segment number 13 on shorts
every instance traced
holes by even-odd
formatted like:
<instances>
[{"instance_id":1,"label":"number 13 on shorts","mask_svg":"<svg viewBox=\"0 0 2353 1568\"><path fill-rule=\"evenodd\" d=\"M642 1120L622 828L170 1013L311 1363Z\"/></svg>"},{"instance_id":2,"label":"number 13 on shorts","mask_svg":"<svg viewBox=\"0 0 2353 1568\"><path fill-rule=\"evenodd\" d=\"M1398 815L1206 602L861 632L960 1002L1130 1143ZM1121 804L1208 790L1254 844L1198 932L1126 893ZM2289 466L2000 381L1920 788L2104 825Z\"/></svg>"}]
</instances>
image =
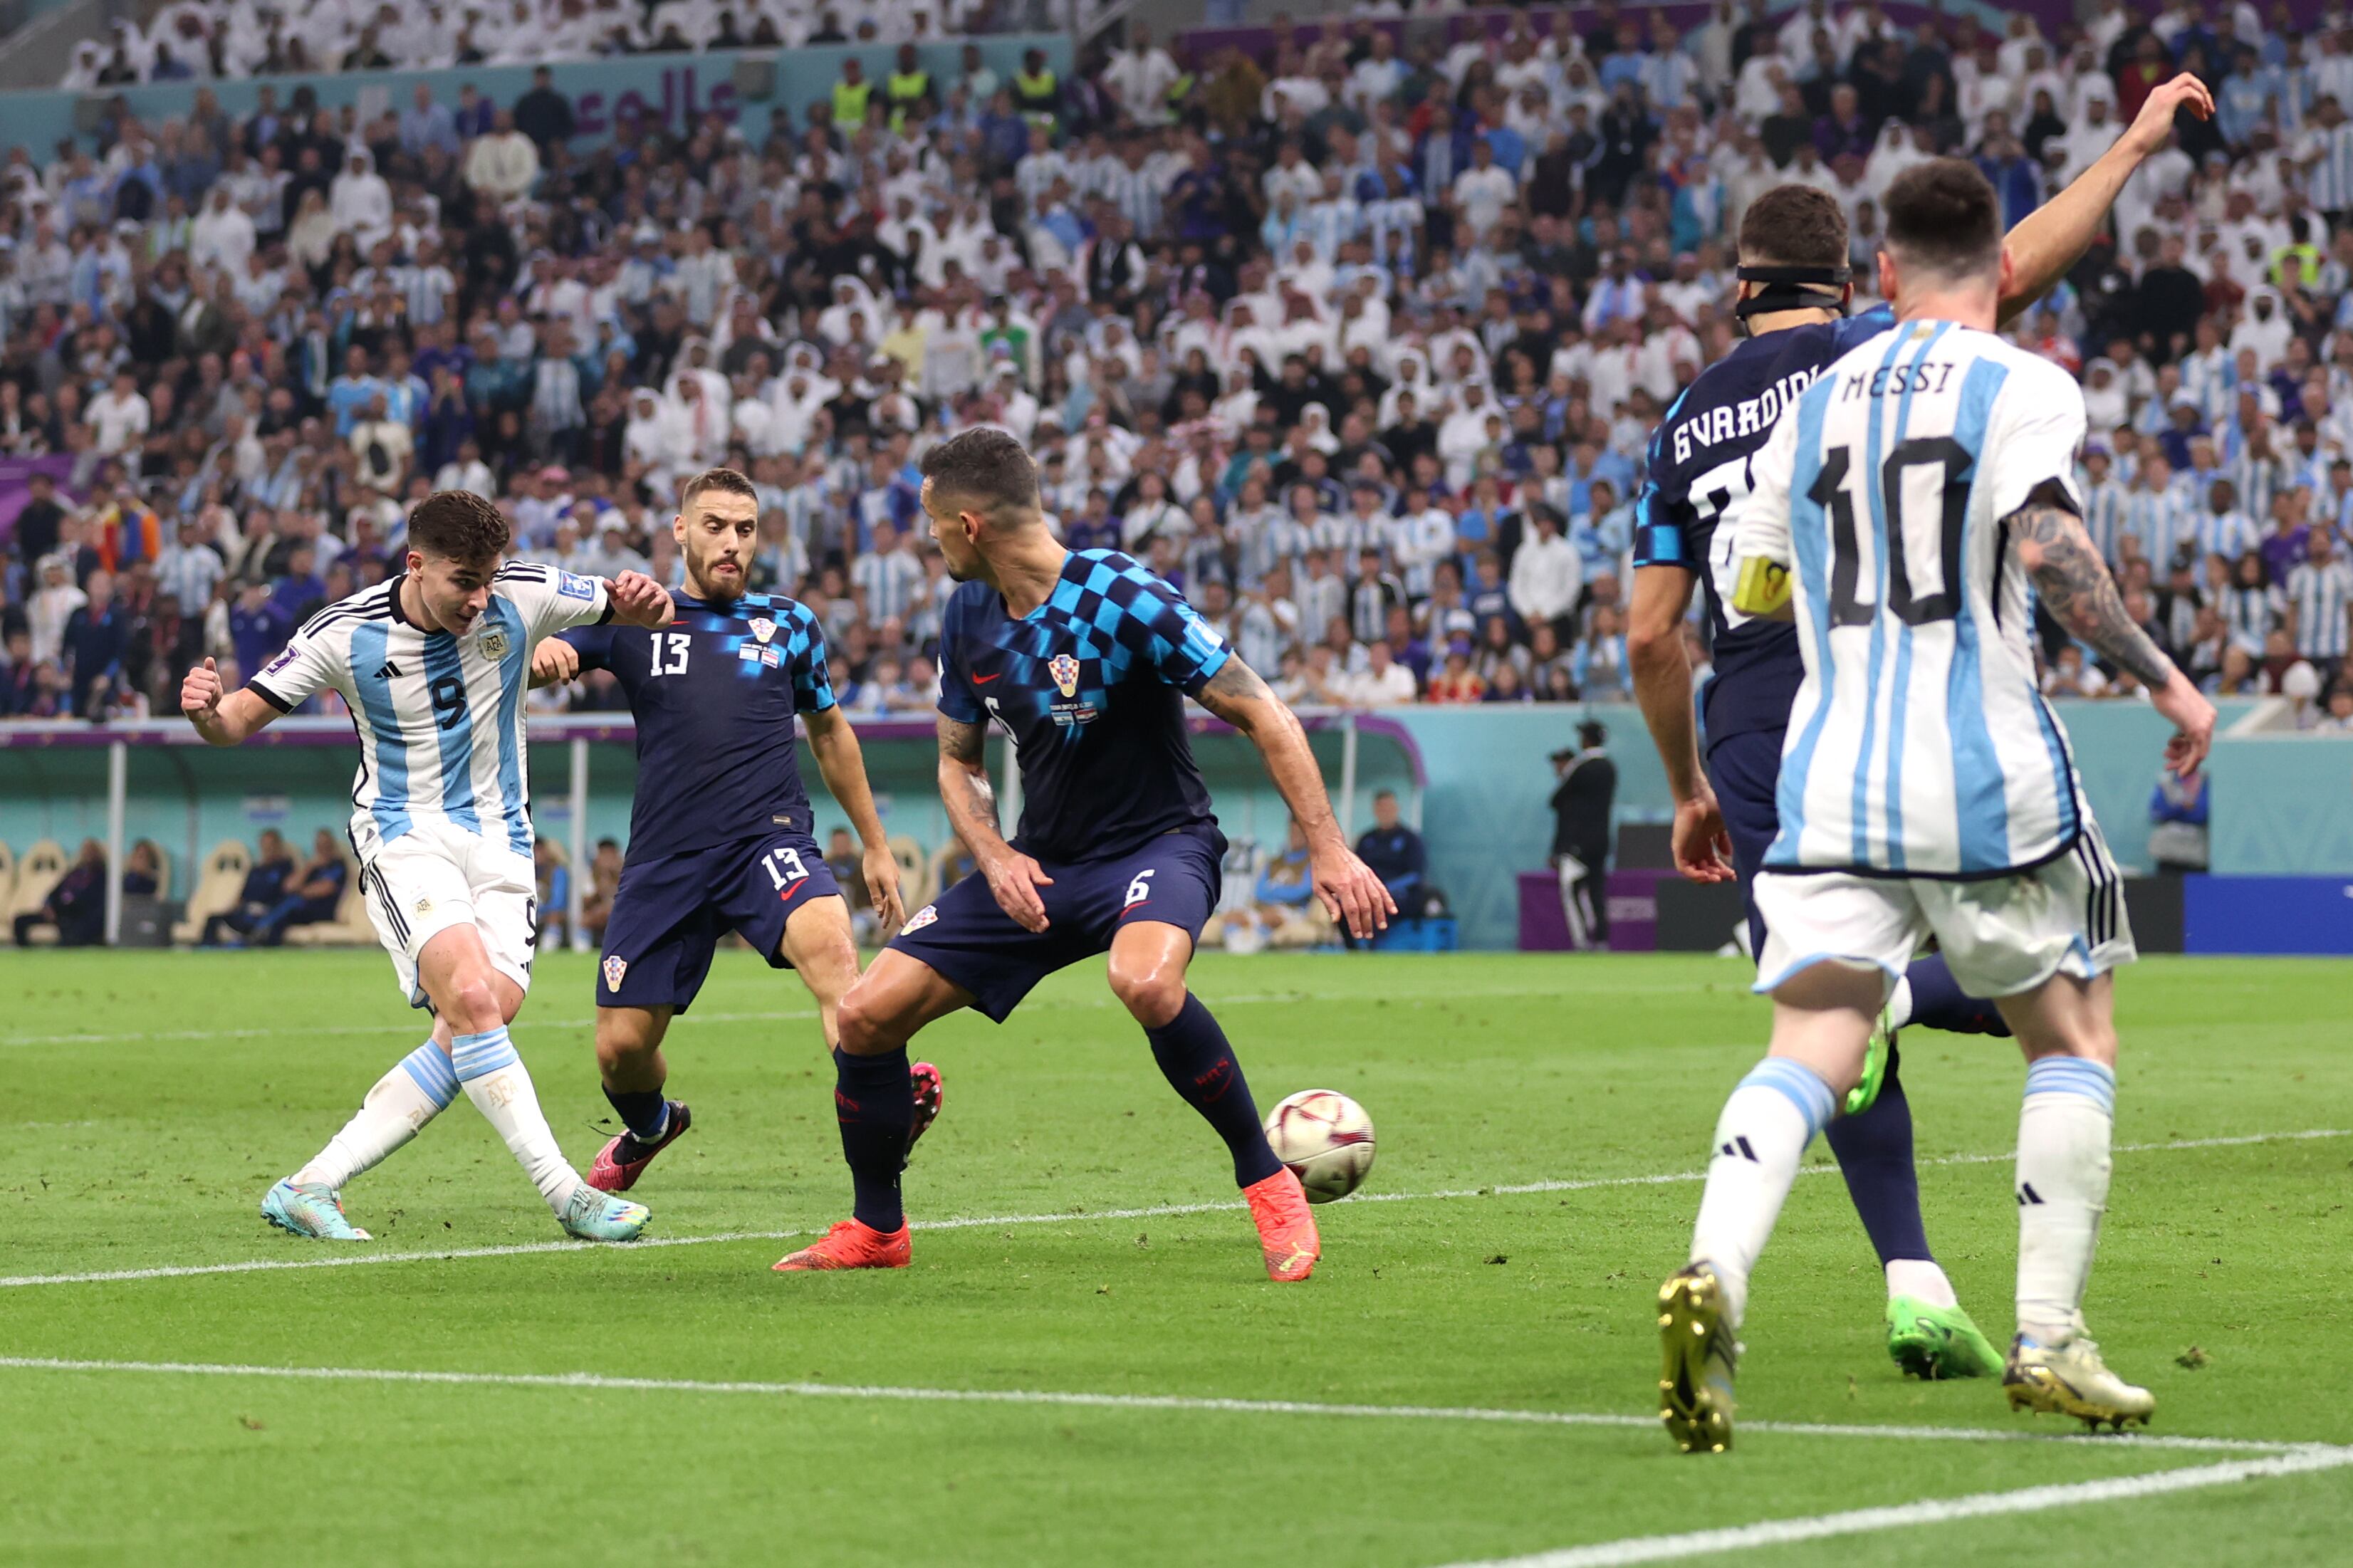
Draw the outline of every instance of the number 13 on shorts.
<instances>
[{"instance_id":1,"label":"number 13 on shorts","mask_svg":"<svg viewBox=\"0 0 2353 1568\"><path fill-rule=\"evenodd\" d=\"M797 891L797 885L807 878L809 873L797 848L785 845L769 851L762 858L761 863L775 889L782 892L788 889Z\"/></svg>"}]
</instances>

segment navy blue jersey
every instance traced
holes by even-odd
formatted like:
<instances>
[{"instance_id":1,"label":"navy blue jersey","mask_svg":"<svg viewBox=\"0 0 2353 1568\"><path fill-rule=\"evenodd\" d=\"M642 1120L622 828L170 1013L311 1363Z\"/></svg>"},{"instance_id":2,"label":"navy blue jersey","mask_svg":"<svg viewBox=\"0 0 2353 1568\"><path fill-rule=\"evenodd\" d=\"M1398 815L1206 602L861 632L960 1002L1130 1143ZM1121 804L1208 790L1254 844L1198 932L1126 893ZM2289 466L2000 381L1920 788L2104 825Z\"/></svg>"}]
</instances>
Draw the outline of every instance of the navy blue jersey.
<instances>
[{"instance_id":1,"label":"navy blue jersey","mask_svg":"<svg viewBox=\"0 0 2353 1568\"><path fill-rule=\"evenodd\" d=\"M1190 750L1184 717L1184 695L1198 693L1230 657L1224 642L1172 586L1122 552L1088 549L1068 554L1048 602L1025 617L1010 617L997 591L980 582L965 583L952 595L944 612L940 651L940 712L962 723L997 722L1017 747L1024 800L1017 847L1043 860L1090 860L1127 854L1153 837L1192 825L1214 825L1208 795Z\"/></svg>"},{"instance_id":2,"label":"navy blue jersey","mask_svg":"<svg viewBox=\"0 0 2353 1568\"><path fill-rule=\"evenodd\" d=\"M834 708L822 631L809 610L790 598L754 595L722 605L679 594L674 621L658 631L620 625L577 628L562 635L579 652L582 668L611 670L628 698L636 721L638 772L628 847L629 858L676 855L786 829L809 832L811 809L797 767L793 716Z\"/></svg>"},{"instance_id":3,"label":"navy blue jersey","mask_svg":"<svg viewBox=\"0 0 2353 1568\"><path fill-rule=\"evenodd\" d=\"M1748 462L1765 444L1779 415L1829 364L1857 345L1894 328L1894 313L1884 305L1849 319L1779 331L1742 341L1720 362L1705 370L1672 405L1649 446L1645 483L1638 500L1634 566L1679 565L1698 575L1714 630L1713 676L1704 694L1704 718L1710 744L1726 735L1785 727L1805 672L1795 626L1759 618L1728 626L1712 558L1712 545L1727 511L1750 494Z\"/></svg>"}]
</instances>

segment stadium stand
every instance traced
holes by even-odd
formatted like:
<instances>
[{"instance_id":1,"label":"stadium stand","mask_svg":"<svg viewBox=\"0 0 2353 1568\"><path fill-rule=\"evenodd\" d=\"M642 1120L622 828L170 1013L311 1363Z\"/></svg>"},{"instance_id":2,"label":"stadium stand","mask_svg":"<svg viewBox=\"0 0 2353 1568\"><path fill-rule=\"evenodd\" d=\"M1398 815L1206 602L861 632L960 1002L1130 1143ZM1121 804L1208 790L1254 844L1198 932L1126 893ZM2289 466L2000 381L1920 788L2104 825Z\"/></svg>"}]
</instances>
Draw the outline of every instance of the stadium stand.
<instances>
[{"instance_id":1,"label":"stadium stand","mask_svg":"<svg viewBox=\"0 0 2353 1568\"><path fill-rule=\"evenodd\" d=\"M1033 443L1065 538L1125 548L1183 585L1291 699L1346 704L1608 700L1627 691L1623 612L1644 442L1683 384L1730 343L1727 237L1759 190L1797 178L1838 196L1867 259L1877 190L1932 151L1975 157L2018 216L2098 154L2168 72L2206 74L2221 110L2179 128L2118 203L2114 233L2016 332L2084 377L2096 430L2084 476L2096 527L2137 613L2218 693L2292 695L2301 722L2341 728L2353 576L2353 37L2341 23L2104 5L2082 26L1809 5L1793 12L1720 5L1687 32L1657 8L1366 16L1092 50L1079 71L842 73L828 93L767 115L567 138L562 94L405 91L368 110L317 108L314 79L284 78L263 110L233 119L213 101L151 124L121 107L69 147L10 149L0 182L0 517L10 516L0 710L20 719L172 712L179 669L207 653L249 673L311 612L396 563L406 503L436 485L476 488L511 513L518 553L588 573L641 564L675 580L668 487L683 471L730 459L756 479L765 516L754 586L798 594L820 613L852 711L922 711L943 575L924 540L913 463L944 431L995 421ZM292 47L286 17L264 6L183 5L121 45L142 74L229 38L241 69ZM541 16L525 4L479 31L328 5L297 19L311 58L369 48L410 65ZM662 5L634 25L629 48L712 42L754 9ZM2045 626L2052 689L2113 700L2132 685ZM596 48L617 6L565 5L560 46ZM880 40L972 19L908 7L857 22ZM545 703L611 707L596 679ZM799 9L813 41L837 12Z\"/></svg>"}]
</instances>

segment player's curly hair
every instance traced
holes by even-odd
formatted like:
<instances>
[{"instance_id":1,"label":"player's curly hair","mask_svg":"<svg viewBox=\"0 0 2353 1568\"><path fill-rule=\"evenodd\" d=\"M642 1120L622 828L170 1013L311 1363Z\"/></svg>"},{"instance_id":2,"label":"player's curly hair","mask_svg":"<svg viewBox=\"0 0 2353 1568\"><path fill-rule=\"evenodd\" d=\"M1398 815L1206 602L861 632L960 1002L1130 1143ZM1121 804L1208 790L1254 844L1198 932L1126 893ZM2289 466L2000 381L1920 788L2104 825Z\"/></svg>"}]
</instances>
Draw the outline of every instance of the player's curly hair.
<instances>
[{"instance_id":1,"label":"player's curly hair","mask_svg":"<svg viewBox=\"0 0 2353 1568\"><path fill-rule=\"evenodd\" d=\"M1036 465L1018 439L1003 430L984 426L963 431L928 448L921 461L921 473L931 481L935 495L950 496L976 510L998 518L1007 513L1038 512L1040 501Z\"/></svg>"},{"instance_id":2,"label":"player's curly hair","mask_svg":"<svg viewBox=\"0 0 2353 1568\"><path fill-rule=\"evenodd\" d=\"M456 489L433 492L411 510L406 537L410 547L421 552L471 564L486 563L505 549L511 537L507 521L490 501L469 490Z\"/></svg>"}]
</instances>

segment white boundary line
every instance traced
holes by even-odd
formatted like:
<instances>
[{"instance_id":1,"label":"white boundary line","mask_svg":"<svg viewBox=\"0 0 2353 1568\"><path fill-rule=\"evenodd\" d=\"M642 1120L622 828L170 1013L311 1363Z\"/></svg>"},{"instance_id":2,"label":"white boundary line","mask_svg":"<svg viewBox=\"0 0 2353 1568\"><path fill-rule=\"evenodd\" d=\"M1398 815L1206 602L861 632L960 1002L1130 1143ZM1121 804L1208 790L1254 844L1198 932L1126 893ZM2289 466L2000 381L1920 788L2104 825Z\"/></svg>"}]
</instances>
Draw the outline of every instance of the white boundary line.
<instances>
[{"instance_id":1,"label":"white boundary line","mask_svg":"<svg viewBox=\"0 0 2353 1568\"><path fill-rule=\"evenodd\" d=\"M1844 1536L1873 1534L1908 1527L2147 1498L2258 1479L2353 1467L2353 1449L2312 1446L2270 1458L2231 1461L2127 1477L1918 1501L1800 1519L1771 1521L1710 1531L1625 1539L1517 1557L1457 1564L1454 1568L1612 1568Z\"/></svg>"},{"instance_id":2,"label":"white boundary line","mask_svg":"<svg viewBox=\"0 0 2353 1568\"><path fill-rule=\"evenodd\" d=\"M348 1251L296 1258L263 1258L204 1265L167 1266L69 1273L0 1277L0 1289L402 1263L537 1255L596 1249L611 1244L569 1240L414 1251ZM1450 1200L1672 1184L1704 1180L1704 1170L1629 1176L1561 1180L1413 1193L1360 1193L1344 1201L1348 1205ZM1176 1216L1242 1210L1240 1202L1214 1202L1008 1215L966 1216L913 1223L912 1229L925 1232ZM2112 1153L2158 1152L2353 1137L2353 1130L2310 1130L2115 1145ZM628 1245L630 1250L753 1241L784 1241L816 1234L803 1228L649 1237ZM2015 1158L2011 1152L1934 1157L1917 1162L1922 1168L2004 1163ZM1800 1176L1835 1173L1836 1165L1801 1166Z\"/></svg>"},{"instance_id":3,"label":"white boundary line","mask_svg":"<svg viewBox=\"0 0 2353 1568\"><path fill-rule=\"evenodd\" d=\"M0 1369L193 1375L240 1378L825 1398L922 1403L968 1404L1482 1423L1547 1426L1655 1430L1657 1419L1631 1415L1458 1406L1401 1405L1078 1392L837 1384L815 1382L646 1378L579 1372L549 1374L348 1367L289 1367L252 1364L0 1356ZM2141 1434L2095 1436L1981 1428L1757 1421L1742 1422L1742 1434L1904 1440L2063 1444L2094 1451L2177 1450L2288 1456L2308 1452L2335 1454L2353 1462L2353 1450L2307 1444Z\"/></svg>"}]
</instances>

